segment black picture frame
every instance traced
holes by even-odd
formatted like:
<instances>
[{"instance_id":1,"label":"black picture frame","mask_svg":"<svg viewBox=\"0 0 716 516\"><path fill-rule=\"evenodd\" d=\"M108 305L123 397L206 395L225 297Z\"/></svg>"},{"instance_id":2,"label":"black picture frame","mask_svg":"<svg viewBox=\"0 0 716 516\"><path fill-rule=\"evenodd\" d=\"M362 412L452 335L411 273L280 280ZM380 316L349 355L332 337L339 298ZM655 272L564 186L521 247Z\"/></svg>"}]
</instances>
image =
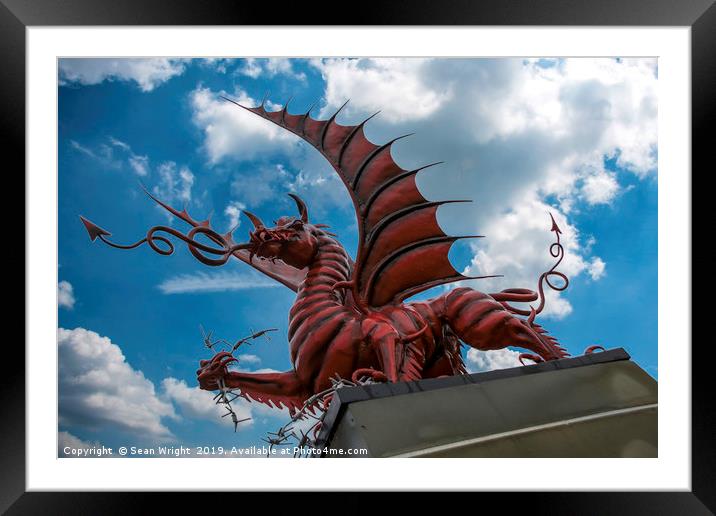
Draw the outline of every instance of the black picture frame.
<instances>
[{"instance_id":1,"label":"black picture frame","mask_svg":"<svg viewBox=\"0 0 716 516\"><path fill-rule=\"evenodd\" d=\"M556 0L528 1L504 0L439 2L423 0L345 4L322 2L298 3L276 6L282 20L267 15L265 4L179 0L126 0L120 3L91 0L0 0L0 62L4 72L0 90L3 155L16 157L14 170L25 170L25 29L29 26L154 25L260 25L265 23L294 25L460 25L687 26L691 28L692 112L692 169L705 173L714 143L707 126L716 119L716 7L713 0L631 0ZM485 503L485 497L509 498L509 510L526 510L533 514L708 514L716 510L716 470L714 398L708 381L713 362L708 353L709 339L691 345L693 378L692 389L692 488L691 492L484 493L478 503ZM7 342L3 350L3 376L0 384L2 415L0 422L0 510L12 514L60 514L134 512L159 495L148 493L53 493L25 492L25 354L22 347ZM187 494L172 493L161 497L161 503L186 505ZM357 505L360 493L344 494L340 503L345 507ZM21 268L19 247L8 267ZM660 344L682 347L687 353L691 342L672 342ZM195 494L203 504L211 494ZM688 271L681 271L685 281L692 281ZM356 13L348 15L352 4Z\"/></svg>"}]
</instances>

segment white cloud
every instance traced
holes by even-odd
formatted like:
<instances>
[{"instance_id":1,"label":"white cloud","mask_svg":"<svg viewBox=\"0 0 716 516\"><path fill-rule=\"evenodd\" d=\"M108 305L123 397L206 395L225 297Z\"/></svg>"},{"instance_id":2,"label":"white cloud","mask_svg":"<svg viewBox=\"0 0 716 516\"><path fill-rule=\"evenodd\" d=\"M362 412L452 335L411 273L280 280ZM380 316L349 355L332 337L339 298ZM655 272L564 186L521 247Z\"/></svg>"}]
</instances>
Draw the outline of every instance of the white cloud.
<instances>
[{"instance_id":1,"label":"white cloud","mask_svg":"<svg viewBox=\"0 0 716 516\"><path fill-rule=\"evenodd\" d=\"M207 272L200 271L192 274L183 274L168 279L159 284L158 288L165 294L200 293L244 290L258 288L271 288L281 286L278 282L260 274L251 272L231 272L227 271Z\"/></svg>"},{"instance_id":2,"label":"white cloud","mask_svg":"<svg viewBox=\"0 0 716 516\"><path fill-rule=\"evenodd\" d=\"M238 356L237 357L240 363L254 364L258 364L261 362L261 358L256 355L250 354L242 354Z\"/></svg>"},{"instance_id":3,"label":"white cloud","mask_svg":"<svg viewBox=\"0 0 716 516\"><path fill-rule=\"evenodd\" d=\"M111 136L108 138L109 144L101 143L95 151L84 146L73 140L69 140L72 148L90 157L99 161L105 166L117 169L121 167L121 160L116 159L114 149L119 149L121 154L126 155L128 164L135 173L140 176L144 176L148 175L149 169L149 157L135 154L129 144Z\"/></svg>"},{"instance_id":4,"label":"white cloud","mask_svg":"<svg viewBox=\"0 0 716 516\"><path fill-rule=\"evenodd\" d=\"M110 143L115 146L120 148L126 151L131 151L131 147L126 143L115 138L110 136L109 139Z\"/></svg>"},{"instance_id":5,"label":"white cloud","mask_svg":"<svg viewBox=\"0 0 716 516\"><path fill-rule=\"evenodd\" d=\"M306 79L305 73L295 71L293 64L296 60L283 58L269 58L265 60L264 68L270 78L279 74L287 75L294 79L302 81Z\"/></svg>"},{"instance_id":6,"label":"white cloud","mask_svg":"<svg viewBox=\"0 0 716 516\"><path fill-rule=\"evenodd\" d=\"M69 309L73 308L76 301L74 294L73 287L68 281L60 281L58 284L58 290L57 295L58 305L65 308Z\"/></svg>"},{"instance_id":7,"label":"white cloud","mask_svg":"<svg viewBox=\"0 0 716 516\"><path fill-rule=\"evenodd\" d=\"M170 377L163 380L162 385L163 391L166 397L174 402L179 408L183 416L190 419L200 419L207 420L217 423L227 422L233 426L230 416L221 418L228 412L223 406L216 404L214 399L215 393L203 390L198 387L189 387L185 381ZM240 398L231 403L233 409L239 419L252 418L251 405L245 400ZM236 429L242 429L251 425L253 421L244 421Z\"/></svg>"},{"instance_id":8,"label":"white cloud","mask_svg":"<svg viewBox=\"0 0 716 516\"><path fill-rule=\"evenodd\" d=\"M92 450L98 448L102 448L102 444L96 441L88 442L82 440L68 432L64 431L60 431L58 434L58 457L80 457L78 453L73 454L71 450ZM98 457L96 455L86 452L86 457Z\"/></svg>"},{"instance_id":9,"label":"white cloud","mask_svg":"<svg viewBox=\"0 0 716 516\"><path fill-rule=\"evenodd\" d=\"M236 173L231 183L232 194L241 197L253 210L266 203L284 203L287 214L295 215L295 204L285 195L289 192L297 193L308 203L311 220L316 221L328 208L341 207L349 210L349 197L338 177L327 165L322 157L313 153L306 154L299 152L291 160L293 166L289 167L282 164L272 164L258 167L249 173Z\"/></svg>"},{"instance_id":10,"label":"white cloud","mask_svg":"<svg viewBox=\"0 0 716 516\"><path fill-rule=\"evenodd\" d=\"M164 202L171 204L176 201L187 203L192 199L192 187L194 183L194 176L187 166L177 167L176 163L172 161L161 163L157 169L159 176L159 182L153 189L154 194Z\"/></svg>"},{"instance_id":11,"label":"white cloud","mask_svg":"<svg viewBox=\"0 0 716 516\"><path fill-rule=\"evenodd\" d=\"M231 190L234 195L241 195L248 205L254 208L266 202L275 200L279 193L282 189L290 191L289 184L291 180L291 176L283 165L277 163L277 165L261 167L250 174L236 174L231 183Z\"/></svg>"},{"instance_id":12,"label":"white cloud","mask_svg":"<svg viewBox=\"0 0 716 516\"><path fill-rule=\"evenodd\" d=\"M520 353L516 351L506 348L498 350L481 351L472 348L467 351L466 364L468 372L472 373L483 372L492 370L503 369L522 366L518 358Z\"/></svg>"},{"instance_id":13,"label":"white cloud","mask_svg":"<svg viewBox=\"0 0 716 516\"><path fill-rule=\"evenodd\" d=\"M183 73L186 65L186 60L166 58L119 58L115 59L103 58L64 58L59 60L59 79L61 85L77 84L84 85L91 85L98 84L106 80L134 81L142 91L149 92L170 79Z\"/></svg>"},{"instance_id":14,"label":"white cloud","mask_svg":"<svg viewBox=\"0 0 716 516\"><path fill-rule=\"evenodd\" d=\"M581 187L581 191L585 199L590 205L603 204L610 204L618 192L620 188L616 178L616 175L603 169L599 169L591 173L584 178L583 183Z\"/></svg>"},{"instance_id":15,"label":"white cloud","mask_svg":"<svg viewBox=\"0 0 716 516\"><path fill-rule=\"evenodd\" d=\"M240 91L228 95L223 91L216 93L207 88L200 87L193 91L190 96L193 113L193 121L204 133L204 148L212 164L226 158L247 160L278 150L290 150L298 145L298 137L222 99L219 95L224 95L246 106L256 106L259 102Z\"/></svg>"},{"instance_id":16,"label":"white cloud","mask_svg":"<svg viewBox=\"0 0 716 516\"><path fill-rule=\"evenodd\" d=\"M72 148L88 156L93 158L97 158L96 154L90 149L73 140L70 140L70 145L71 143Z\"/></svg>"},{"instance_id":17,"label":"white cloud","mask_svg":"<svg viewBox=\"0 0 716 516\"><path fill-rule=\"evenodd\" d=\"M254 79L259 78L263 70L260 61L254 58L248 58L245 63L243 67L238 70L238 73L250 77Z\"/></svg>"},{"instance_id":18,"label":"white cloud","mask_svg":"<svg viewBox=\"0 0 716 516\"><path fill-rule=\"evenodd\" d=\"M112 145L119 148L128 155L127 160L130 167L138 176L147 176L149 172L149 159L147 155L142 156L134 153L130 145L113 137L110 136L109 140Z\"/></svg>"},{"instance_id":19,"label":"white cloud","mask_svg":"<svg viewBox=\"0 0 716 516\"><path fill-rule=\"evenodd\" d=\"M104 167L114 169L121 169L121 161L114 158L113 146L102 143L93 148L85 146L74 140L70 140L70 144L73 149L90 158L97 161Z\"/></svg>"},{"instance_id":20,"label":"white cloud","mask_svg":"<svg viewBox=\"0 0 716 516\"><path fill-rule=\"evenodd\" d=\"M149 161L148 156L131 155L128 159L129 164L132 169L137 175L142 176L147 176L149 172Z\"/></svg>"},{"instance_id":21,"label":"white cloud","mask_svg":"<svg viewBox=\"0 0 716 516\"><path fill-rule=\"evenodd\" d=\"M81 328L71 330L60 328L58 332L59 372L59 423L66 426L76 425L91 429L104 428L117 428L138 436L165 439L173 437L170 431L161 419L176 417L172 405L158 398L153 383L144 377L142 372L134 369L127 362L120 348L106 337L102 337L95 332Z\"/></svg>"},{"instance_id":22,"label":"white cloud","mask_svg":"<svg viewBox=\"0 0 716 516\"><path fill-rule=\"evenodd\" d=\"M274 77L278 74L287 76L297 80L303 81L307 78L304 72L296 72L293 66L294 60L285 58L247 58L243 66L236 71L240 74L256 79L262 76L270 78Z\"/></svg>"},{"instance_id":23,"label":"white cloud","mask_svg":"<svg viewBox=\"0 0 716 516\"><path fill-rule=\"evenodd\" d=\"M175 440L163 419L180 420L176 408L186 420L207 420L220 424L225 421L232 426L231 417L222 417L226 412L225 407L215 404L214 393L187 385L186 381L171 377L161 380L161 391L157 394L153 383L144 377L142 372L134 369L128 364L118 345L92 331L81 328L70 330L59 328L58 333L59 359L59 423L64 426L81 428L85 430L105 432L110 429L119 429L142 441L158 442ZM288 412L238 398L230 404L239 419L261 417L287 417ZM66 456L62 451L65 446L73 448L92 448L102 446L97 442L85 442L66 431L58 433L59 456ZM255 365L262 362L257 355L239 355L240 362ZM278 372L272 369L258 369L251 373ZM252 425L252 420L239 424L239 430Z\"/></svg>"},{"instance_id":24,"label":"white cloud","mask_svg":"<svg viewBox=\"0 0 716 516\"><path fill-rule=\"evenodd\" d=\"M592 279L593 280L597 280L601 278L605 273L606 265L602 259L598 257L594 257L589 264L587 268L587 271Z\"/></svg>"},{"instance_id":25,"label":"white cloud","mask_svg":"<svg viewBox=\"0 0 716 516\"><path fill-rule=\"evenodd\" d=\"M449 82L445 82L441 85L431 82L426 70L430 60L422 59L325 59L312 61L313 65L321 72L326 83L325 94L327 105L322 114L330 116L336 108L350 98L347 113L355 109L359 112L381 110L381 115L391 122L398 122L424 118L432 114L446 101L452 97L452 88Z\"/></svg>"},{"instance_id":26,"label":"white cloud","mask_svg":"<svg viewBox=\"0 0 716 516\"><path fill-rule=\"evenodd\" d=\"M328 209L333 209L337 206L350 210L350 200L333 169L322 157L296 136L220 98L225 92L214 92L206 88L199 88L191 94L194 122L204 133L204 149L211 165L227 160L253 160L268 156L275 159L278 154L287 163L264 162L247 173L240 171L234 174L231 185L232 193L253 210L265 202L278 199L290 206L285 193L294 192L302 196L310 206L312 214L319 216ZM260 102L247 96L243 91L239 90L228 96L247 106L255 106ZM280 109L275 106L268 109Z\"/></svg>"},{"instance_id":27,"label":"white cloud","mask_svg":"<svg viewBox=\"0 0 716 516\"><path fill-rule=\"evenodd\" d=\"M224 210L224 215L228 216L229 222L229 228L231 229L236 228L240 226L241 218L240 219L241 213L246 207L244 203L237 201L232 201L226 206Z\"/></svg>"},{"instance_id":28,"label":"white cloud","mask_svg":"<svg viewBox=\"0 0 716 516\"><path fill-rule=\"evenodd\" d=\"M196 60L201 67L211 69L218 73L226 73L229 67L233 64L234 60L227 58L201 58Z\"/></svg>"},{"instance_id":29,"label":"white cloud","mask_svg":"<svg viewBox=\"0 0 716 516\"><path fill-rule=\"evenodd\" d=\"M619 166L641 178L656 172L657 120L656 59L572 59L545 61L513 59L417 59L327 59L313 62L326 80L326 116L350 98L351 102L339 117L351 124L377 110L383 110L365 129L373 142L383 142L397 135L414 132L418 134L394 145L393 156L405 169L444 159L447 163L418 174L418 186L428 199L472 199L472 205L444 206L437 218L449 234L481 234L488 237L473 244L474 258L466 273L503 274L505 278L475 282L474 287L487 291L510 287L535 288L538 276L552 265L548 251L552 236L548 211L553 213L561 226L567 255L560 269L571 277L584 273L597 280L604 274L604 260L593 255L588 240L580 239L578 228L567 217L572 211L615 202L621 190L617 174L604 170L604 159L614 158ZM545 314L563 318L573 309L564 296L549 290Z\"/></svg>"},{"instance_id":30,"label":"white cloud","mask_svg":"<svg viewBox=\"0 0 716 516\"><path fill-rule=\"evenodd\" d=\"M550 269L556 260L549 254L549 247L555 240L555 233L548 231L551 227L550 212L554 217L561 231L560 240L566 255L557 270L572 278L585 271L590 272L591 264L586 261L581 250L580 236L576 227L568 223L564 216L541 201L534 199L525 202L504 214L493 218L484 227L484 232L491 237L473 243L472 248L475 252L472 263L462 272L467 275L482 275L501 274L505 277L475 280L464 283L484 292L497 292L503 289L515 287L537 289L537 281L541 273ZM571 313L572 307L569 302L545 285L546 305L541 315L562 318ZM556 285L562 284L560 279L554 279Z\"/></svg>"},{"instance_id":31,"label":"white cloud","mask_svg":"<svg viewBox=\"0 0 716 516\"><path fill-rule=\"evenodd\" d=\"M166 398L172 400L178 407L184 417L191 420L205 420L220 424L224 422L233 427L231 416L221 417L228 413L224 406L216 403L214 399L215 393L203 390L198 387L189 387L185 381L170 377L162 380L163 393ZM285 420L289 417L288 410L284 407L278 409L259 402L250 402L240 397L231 402L231 406L239 420L248 418L252 418L237 425L237 431L251 427L256 419L260 418L265 422L267 418L280 418ZM237 369L244 372L259 373L276 373L280 371L270 369L248 370ZM239 355L240 358L253 357L253 355Z\"/></svg>"},{"instance_id":32,"label":"white cloud","mask_svg":"<svg viewBox=\"0 0 716 516\"><path fill-rule=\"evenodd\" d=\"M415 136L400 141L392 148L396 161L406 169L445 159L447 164L420 172L416 182L427 199L472 199L472 205L443 206L437 215L441 224L449 234L482 234L488 237L473 244L474 257L466 272L504 275L506 279L477 282L476 288L536 287L537 277L552 265L548 250L552 240L548 211L554 214L561 226L567 255L560 269L571 277L586 273L596 280L603 276L606 263L592 252L593 238L581 238L570 214L618 201L622 189L618 174L604 169L604 159L614 159L618 166L642 179L656 173L657 124L656 59L573 59L327 59L310 61L326 81L323 117L333 113L347 99L352 100L339 116L340 123L355 123L378 110L382 112L365 127L370 140L381 143L401 134L416 132ZM212 164L225 160L254 160L262 155L286 157L288 165L267 164L249 177L237 173L232 182L233 193L253 208L287 189L306 195L309 205L350 207L336 175L315 151L306 152L293 135L231 104L219 102L218 95L200 87L192 95L195 123L205 132L205 148ZM549 290L546 314L562 318L573 309L564 296ZM258 104L240 90L234 93L246 105Z\"/></svg>"}]
</instances>

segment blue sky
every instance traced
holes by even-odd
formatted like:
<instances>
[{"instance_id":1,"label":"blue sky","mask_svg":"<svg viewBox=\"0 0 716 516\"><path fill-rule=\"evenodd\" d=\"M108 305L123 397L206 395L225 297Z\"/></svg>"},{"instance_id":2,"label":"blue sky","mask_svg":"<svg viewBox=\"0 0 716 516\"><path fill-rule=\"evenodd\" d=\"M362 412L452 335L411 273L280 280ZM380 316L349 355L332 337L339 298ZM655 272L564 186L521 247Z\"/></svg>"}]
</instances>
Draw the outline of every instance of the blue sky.
<instances>
[{"instance_id":1,"label":"blue sky","mask_svg":"<svg viewBox=\"0 0 716 516\"><path fill-rule=\"evenodd\" d=\"M238 261L217 269L202 266L180 245L172 257L159 256L146 247L124 252L88 240L80 214L113 233L113 240L124 243L138 240L150 226L170 221L140 190L139 180L161 198L201 219L211 213L214 228L228 230L244 206L270 221L295 209L286 192L295 191L307 201L313 221L331 224L351 253L356 249L356 225L347 193L319 154L292 136L218 98L221 93L255 105L268 90L270 105L280 106L292 95L291 112L304 112L315 100L314 116L328 116L348 98L352 101L338 120L351 124L378 110L383 111L366 129L375 143L412 131L417 134L395 145L394 158L405 168L442 160L447 163L420 174L418 185L428 199L472 198L473 204L442 208L438 219L448 233L480 233L488 238L456 245L450 253L455 267L469 273L503 274L504 278L474 282L470 286L489 292L509 287L535 288L538 275L550 267L550 212L562 227L567 254L562 269L572 280L567 292L551 295L541 321L574 356L591 344L626 348L640 366L657 377L657 219L656 60L601 59L351 60L282 60L78 59L59 62L59 274L60 442L98 443L110 446L157 444L250 446L286 421L286 414L253 404L240 405L240 413L254 418L235 433L194 382L198 361L213 354L202 347L199 324L230 341L267 326L279 328L270 341L259 340L245 350L240 367L251 370L289 370L285 323L294 293L253 273ZM515 366L515 351L482 352L465 353L472 371ZM246 237L246 224L238 218L237 242Z\"/></svg>"}]
</instances>

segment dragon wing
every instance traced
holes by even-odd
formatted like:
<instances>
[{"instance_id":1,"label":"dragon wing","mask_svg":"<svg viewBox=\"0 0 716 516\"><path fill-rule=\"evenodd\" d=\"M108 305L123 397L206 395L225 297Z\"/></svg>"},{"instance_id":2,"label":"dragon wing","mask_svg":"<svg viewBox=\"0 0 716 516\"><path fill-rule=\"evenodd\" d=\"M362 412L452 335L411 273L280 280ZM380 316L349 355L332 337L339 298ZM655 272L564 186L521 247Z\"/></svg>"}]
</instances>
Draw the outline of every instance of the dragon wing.
<instances>
[{"instance_id":1,"label":"dragon wing","mask_svg":"<svg viewBox=\"0 0 716 516\"><path fill-rule=\"evenodd\" d=\"M359 243L353 275L354 292L364 305L375 307L402 302L406 298L432 287L451 282L476 278L462 275L453 267L448 258L449 249L455 240L480 236L447 236L439 226L436 216L437 208L443 204L470 201L428 201L418 190L415 179L417 172L437 163L410 170L406 170L397 165L390 154L394 142L408 135L396 138L382 145L375 145L367 139L364 132L365 123L375 115L354 126L346 126L336 123L336 116L347 103L327 120L316 120L310 116L311 109L300 115L288 113L288 102L281 111L267 112L263 103L257 107L244 106L226 97L221 97L297 135L317 149L329 162L342 180L351 196L356 211L359 233Z\"/></svg>"}]
</instances>

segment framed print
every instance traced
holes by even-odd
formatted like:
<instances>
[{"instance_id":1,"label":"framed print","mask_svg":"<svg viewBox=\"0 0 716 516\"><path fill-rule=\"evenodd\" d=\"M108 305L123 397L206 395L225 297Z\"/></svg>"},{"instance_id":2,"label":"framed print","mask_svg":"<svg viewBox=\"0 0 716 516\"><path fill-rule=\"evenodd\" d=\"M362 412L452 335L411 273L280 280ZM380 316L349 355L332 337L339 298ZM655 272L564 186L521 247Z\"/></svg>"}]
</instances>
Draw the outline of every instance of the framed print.
<instances>
[{"instance_id":1,"label":"framed print","mask_svg":"<svg viewBox=\"0 0 716 516\"><path fill-rule=\"evenodd\" d=\"M691 344L691 168L702 166L706 148L705 124L713 117L715 7L708 1L654 9L652 4L570 6L451 6L436 12L426 3L343 26L298 16L285 26L261 26L259 15L221 15L194 5L153 5L108 11L78 0L58 10L41 2L3 7L3 61L10 72L4 92L9 151L18 156L25 136L26 201L26 349L8 349L13 366L6 387L3 431L4 507L15 513L122 503L122 495L86 491L531 491L525 502L572 514L678 508L697 514L713 509L712 402L696 384L708 362L701 347Z\"/></svg>"}]
</instances>

